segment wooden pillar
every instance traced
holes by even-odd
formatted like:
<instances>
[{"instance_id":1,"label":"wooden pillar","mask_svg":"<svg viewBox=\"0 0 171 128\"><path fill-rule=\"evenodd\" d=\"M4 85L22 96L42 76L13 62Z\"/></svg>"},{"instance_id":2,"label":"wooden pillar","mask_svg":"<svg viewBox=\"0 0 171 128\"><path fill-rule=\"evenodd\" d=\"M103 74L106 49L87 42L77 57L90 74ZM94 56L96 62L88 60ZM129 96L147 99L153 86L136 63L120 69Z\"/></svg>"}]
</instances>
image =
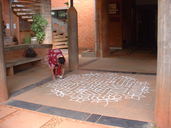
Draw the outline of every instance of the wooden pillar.
<instances>
[{"instance_id":1,"label":"wooden pillar","mask_svg":"<svg viewBox=\"0 0 171 128\"><path fill-rule=\"evenodd\" d=\"M100 22L101 10L100 12L101 4L101 0L96 1L98 0L95 1L95 5L96 13L95 11L96 17L96 21L95 19L96 23L96 36L95 49L96 57L100 57L101 56L101 52L100 47L101 49L100 44Z\"/></svg>"},{"instance_id":2,"label":"wooden pillar","mask_svg":"<svg viewBox=\"0 0 171 128\"><path fill-rule=\"evenodd\" d=\"M2 24L2 5L0 0L0 103L8 99L7 85L6 76L6 70L4 60L4 44L3 39Z\"/></svg>"},{"instance_id":3,"label":"wooden pillar","mask_svg":"<svg viewBox=\"0 0 171 128\"><path fill-rule=\"evenodd\" d=\"M69 56L69 67L70 71L73 71L78 69L79 61L79 59L78 54L79 56L78 47L78 25L77 12L73 5L73 0L71 0L70 3L71 6L70 7L68 11L68 30L69 46L69 50L68 48Z\"/></svg>"},{"instance_id":4,"label":"wooden pillar","mask_svg":"<svg viewBox=\"0 0 171 128\"><path fill-rule=\"evenodd\" d=\"M157 79L156 96L155 115L155 121L157 125L158 128L171 128L171 0L158 0L158 58L157 75Z\"/></svg>"},{"instance_id":5,"label":"wooden pillar","mask_svg":"<svg viewBox=\"0 0 171 128\"><path fill-rule=\"evenodd\" d=\"M73 0L70 0L70 7L73 7Z\"/></svg>"},{"instance_id":6,"label":"wooden pillar","mask_svg":"<svg viewBox=\"0 0 171 128\"><path fill-rule=\"evenodd\" d=\"M108 21L107 8L107 4L106 0L100 0L96 1L96 32L97 30L96 37L96 55L100 57L104 57L109 55L109 50L107 38L107 34L108 30L107 29Z\"/></svg>"},{"instance_id":7,"label":"wooden pillar","mask_svg":"<svg viewBox=\"0 0 171 128\"><path fill-rule=\"evenodd\" d=\"M48 22L48 24L45 30L45 34L46 34L45 38L43 42L43 44L52 44L52 26L51 11L51 0L41 0L41 14Z\"/></svg>"}]
</instances>

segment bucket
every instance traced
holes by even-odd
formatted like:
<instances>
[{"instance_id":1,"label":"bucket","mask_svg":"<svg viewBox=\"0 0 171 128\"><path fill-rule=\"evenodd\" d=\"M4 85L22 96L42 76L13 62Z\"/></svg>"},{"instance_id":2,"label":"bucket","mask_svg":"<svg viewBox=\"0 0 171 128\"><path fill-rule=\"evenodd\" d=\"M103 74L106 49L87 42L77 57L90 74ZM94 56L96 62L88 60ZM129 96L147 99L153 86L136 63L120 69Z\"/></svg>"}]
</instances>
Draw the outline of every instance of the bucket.
<instances>
[{"instance_id":1,"label":"bucket","mask_svg":"<svg viewBox=\"0 0 171 128\"><path fill-rule=\"evenodd\" d=\"M31 40L31 44L38 44L37 37L32 37Z\"/></svg>"}]
</instances>

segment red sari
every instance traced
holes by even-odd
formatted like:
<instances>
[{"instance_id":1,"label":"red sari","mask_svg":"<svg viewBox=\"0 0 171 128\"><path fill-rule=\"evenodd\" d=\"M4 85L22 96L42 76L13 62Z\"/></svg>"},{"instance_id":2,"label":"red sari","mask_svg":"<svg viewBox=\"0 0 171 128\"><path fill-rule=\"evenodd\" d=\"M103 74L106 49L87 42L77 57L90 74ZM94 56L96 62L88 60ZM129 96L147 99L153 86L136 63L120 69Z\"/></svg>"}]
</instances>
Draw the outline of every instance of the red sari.
<instances>
[{"instance_id":1,"label":"red sari","mask_svg":"<svg viewBox=\"0 0 171 128\"><path fill-rule=\"evenodd\" d=\"M59 49L51 49L50 51L49 49L48 56L48 61L49 67L55 68L53 67L56 67L54 66L58 64L58 58L60 57L64 57L61 50Z\"/></svg>"}]
</instances>

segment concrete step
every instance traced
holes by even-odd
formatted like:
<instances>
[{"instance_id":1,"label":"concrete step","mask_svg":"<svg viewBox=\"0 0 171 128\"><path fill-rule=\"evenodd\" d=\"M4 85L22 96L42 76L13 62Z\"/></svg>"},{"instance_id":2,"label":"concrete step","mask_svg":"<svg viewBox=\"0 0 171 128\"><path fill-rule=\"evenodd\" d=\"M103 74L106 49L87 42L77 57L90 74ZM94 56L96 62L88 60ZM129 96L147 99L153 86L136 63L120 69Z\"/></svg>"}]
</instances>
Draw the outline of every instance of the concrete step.
<instances>
[{"instance_id":1,"label":"concrete step","mask_svg":"<svg viewBox=\"0 0 171 128\"><path fill-rule=\"evenodd\" d=\"M60 33L55 32L51 33L55 36L65 36L63 35L58 34Z\"/></svg>"},{"instance_id":2,"label":"concrete step","mask_svg":"<svg viewBox=\"0 0 171 128\"><path fill-rule=\"evenodd\" d=\"M53 38L67 38L63 35L53 35Z\"/></svg>"},{"instance_id":3,"label":"concrete step","mask_svg":"<svg viewBox=\"0 0 171 128\"><path fill-rule=\"evenodd\" d=\"M33 1L35 0L20 0L16 1L13 1L11 6L14 13L19 17L24 20L29 21L27 22L31 22L33 21L32 18L32 14L33 16L36 12L40 12L41 8L41 2L39 0Z\"/></svg>"},{"instance_id":4,"label":"concrete step","mask_svg":"<svg viewBox=\"0 0 171 128\"><path fill-rule=\"evenodd\" d=\"M65 45L66 46L53 46L53 48L66 49L69 47Z\"/></svg>"},{"instance_id":5,"label":"concrete step","mask_svg":"<svg viewBox=\"0 0 171 128\"><path fill-rule=\"evenodd\" d=\"M54 36L53 35L53 39L59 39L68 38L66 37Z\"/></svg>"},{"instance_id":6,"label":"concrete step","mask_svg":"<svg viewBox=\"0 0 171 128\"><path fill-rule=\"evenodd\" d=\"M67 42L53 42L53 45L67 45Z\"/></svg>"},{"instance_id":7,"label":"concrete step","mask_svg":"<svg viewBox=\"0 0 171 128\"><path fill-rule=\"evenodd\" d=\"M54 42L67 42L69 40L66 38L63 38L59 39L53 39Z\"/></svg>"}]
</instances>

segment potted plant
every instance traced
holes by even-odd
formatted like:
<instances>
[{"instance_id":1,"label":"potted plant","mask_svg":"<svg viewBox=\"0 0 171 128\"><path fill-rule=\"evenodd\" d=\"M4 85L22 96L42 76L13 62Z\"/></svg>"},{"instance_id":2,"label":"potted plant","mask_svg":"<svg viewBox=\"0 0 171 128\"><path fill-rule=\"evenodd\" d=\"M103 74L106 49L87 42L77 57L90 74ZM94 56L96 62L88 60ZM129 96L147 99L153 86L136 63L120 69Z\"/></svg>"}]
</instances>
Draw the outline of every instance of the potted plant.
<instances>
[{"instance_id":1,"label":"potted plant","mask_svg":"<svg viewBox=\"0 0 171 128\"><path fill-rule=\"evenodd\" d=\"M36 14L34 15L33 16L33 22L31 26L31 30L33 31L35 37L32 38L32 40L34 40L34 43L36 39L38 43L42 43L45 37L45 29L48 23L46 19L44 19L40 14Z\"/></svg>"},{"instance_id":2,"label":"potted plant","mask_svg":"<svg viewBox=\"0 0 171 128\"><path fill-rule=\"evenodd\" d=\"M24 39L24 44L30 44L31 42L31 37L30 36L26 36Z\"/></svg>"}]
</instances>

